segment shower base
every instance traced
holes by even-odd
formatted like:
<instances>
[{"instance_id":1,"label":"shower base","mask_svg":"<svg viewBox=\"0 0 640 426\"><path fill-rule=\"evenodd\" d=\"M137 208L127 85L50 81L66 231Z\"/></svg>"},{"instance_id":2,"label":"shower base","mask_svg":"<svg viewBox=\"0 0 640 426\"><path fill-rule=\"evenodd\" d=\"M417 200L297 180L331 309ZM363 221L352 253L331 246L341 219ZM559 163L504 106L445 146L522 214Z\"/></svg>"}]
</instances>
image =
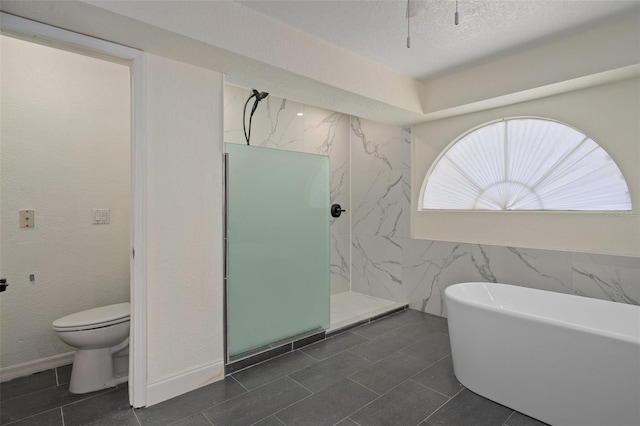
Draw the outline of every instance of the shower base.
<instances>
[{"instance_id":1,"label":"shower base","mask_svg":"<svg viewBox=\"0 0 640 426\"><path fill-rule=\"evenodd\" d=\"M351 328L355 326L406 308L406 303L390 301L359 293L349 291L331 295L331 301L330 305L331 313L331 324L326 333L333 334L338 331Z\"/></svg>"}]
</instances>

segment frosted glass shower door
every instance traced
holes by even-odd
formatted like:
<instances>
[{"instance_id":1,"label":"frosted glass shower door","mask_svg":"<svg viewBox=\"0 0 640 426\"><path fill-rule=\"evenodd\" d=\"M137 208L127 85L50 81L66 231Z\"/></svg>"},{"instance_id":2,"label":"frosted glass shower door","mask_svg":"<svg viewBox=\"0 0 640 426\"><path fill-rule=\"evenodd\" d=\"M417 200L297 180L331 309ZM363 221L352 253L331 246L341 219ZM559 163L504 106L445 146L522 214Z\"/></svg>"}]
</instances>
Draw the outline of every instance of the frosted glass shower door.
<instances>
[{"instance_id":1,"label":"frosted glass shower door","mask_svg":"<svg viewBox=\"0 0 640 426\"><path fill-rule=\"evenodd\" d=\"M231 357L309 331L329 326L330 279L329 274L329 157L302 153L234 144L225 144L228 155L227 175L227 349Z\"/></svg>"}]
</instances>

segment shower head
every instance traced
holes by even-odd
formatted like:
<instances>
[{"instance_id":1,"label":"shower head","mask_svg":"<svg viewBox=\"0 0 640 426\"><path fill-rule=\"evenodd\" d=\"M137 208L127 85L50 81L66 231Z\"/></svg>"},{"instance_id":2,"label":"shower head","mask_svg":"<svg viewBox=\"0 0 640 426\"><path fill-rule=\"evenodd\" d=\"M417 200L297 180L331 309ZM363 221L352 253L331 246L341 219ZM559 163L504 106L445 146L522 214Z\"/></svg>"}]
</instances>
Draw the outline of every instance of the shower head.
<instances>
[{"instance_id":1,"label":"shower head","mask_svg":"<svg viewBox=\"0 0 640 426\"><path fill-rule=\"evenodd\" d=\"M270 94L266 92L259 92L255 89L253 89L251 94L245 103L243 111L243 127L246 141L248 146L250 143L251 130L252 118L257 108L259 102L265 98ZM249 127L247 132L246 123L246 112L247 106L249 102L252 98L255 98L251 111L249 119Z\"/></svg>"},{"instance_id":2,"label":"shower head","mask_svg":"<svg viewBox=\"0 0 640 426\"><path fill-rule=\"evenodd\" d=\"M254 96L258 102L265 98L270 94L266 92L259 92L255 89L252 89L252 96Z\"/></svg>"}]
</instances>

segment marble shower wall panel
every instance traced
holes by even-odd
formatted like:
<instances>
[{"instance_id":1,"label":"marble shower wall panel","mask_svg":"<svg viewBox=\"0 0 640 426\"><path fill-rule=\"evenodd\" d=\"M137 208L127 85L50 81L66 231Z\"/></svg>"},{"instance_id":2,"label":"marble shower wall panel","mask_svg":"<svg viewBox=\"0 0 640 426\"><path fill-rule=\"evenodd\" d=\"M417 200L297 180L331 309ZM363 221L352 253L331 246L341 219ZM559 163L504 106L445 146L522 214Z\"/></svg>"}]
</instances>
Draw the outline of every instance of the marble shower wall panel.
<instances>
[{"instance_id":1,"label":"marble shower wall panel","mask_svg":"<svg viewBox=\"0 0 640 426\"><path fill-rule=\"evenodd\" d=\"M411 128L402 128L402 149L403 153L402 162L402 169L411 169L411 161L412 139L412 132Z\"/></svg>"},{"instance_id":2,"label":"marble shower wall panel","mask_svg":"<svg viewBox=\"0 0 640 426\"><path fill-rule=\"evenodd\" d=\"M446 312L444 300L444 290L450 285L470 280L471 269L475 260L471 252L471 246L466 244L413 239L407 238L402 240L402 284L405 300L409 302L410 308L446 317Z\"/></svg>"},{"instance_id":3,"label":"marble shower wall panel","mask_svg":"<svg viewBox=\"0 0 640 426\"><path fill-rule=\"evenodd\" d=\"M227 142L243 144L246 143L243 132L243 126L242 122L243 114L242 108L246 100L250 94L250 90L240 88L235 86L225 85L224 90L224 141Z\"/></svg>"},{"instance_id":4,"label":"marble shower wall panel","mask_svg":"<svg viewBox=\"0 0 640 426\"><path fill-rule=\"evenodd\" d=\"M339 203L346 211L338 218L331 218L331 265L331 293L335 294L350 290L350 270L351 266L350 249L350 220L351 216L350 191L350 176L349 117L339 113L313 107L305 106L304 117L304 140L314 149L317 154L328 155L330 160L331 176L330 181L331 187L330 204Z\"/></svg>"},{"instance_id":5,"label":"marble shower wall panel","mask_svg":"<svg viewBox=\"0 0 640 426\"><path fill-rule=\"evenodd\" d=\"M395 237L405 236L403 216L404 193L403 188L403 170L398 170L361 173L354 174L352 178L352 203L353 207L351 228L353 234L374 235L380 236Z\"/></svg>"},{"instance_id":6,"label":"marble shower wall panel","mask_svg":"<svg viewBox=\"0 0 640 426\"><path fill-rule=\"evenodd\" d=\"M573 286L575 293L591 297L636 305L640 304L640 258L574 253L573 258L572 270Z\"/></svg>"},{"instance_id":7,"label":"marble shower wall panel","mask_svg":"<svg viewBox=\"0 0 640 426\"><path fill-rule=\"evenodd\" d=\"M401 239L381 236L352 234L352 253L351 286L353 291L392 301L405 301L405 291L403 287L401 278L402 270L402 254Z\"/></svg>"},{"instance_id":8,"label":"marble shower wall panel","mask_svg":"<svg viewBox=\"0 0 640 426\"><path fill-rule=\"evenodd\" d=\"M406 163L405 146L402 129L373 122L355 117L351 117L351 197L352 269L351 280L352 290L373 296L396 301L406 301L405 291L402 281L402 248L403 238L409 235L408 209L410 189L407 185L409 170Z\"/></svg>"},{"instance_id":9,"label":"marble shower wall panel","mask_svg":"<svg viewBox=\"0 0 640 426\"><path fill-rule=\"evenodd\" d=\"M355 117L351 117L351 163L352 173L388 171L407 168L403 166L403 150L402 145L403 141L402 132L400 128L390 126Z\"/></svg>"},{"instance_id":10,"label":"marble shower wall panel","mask_svg":"<svg viewBox=\"0 0 640 426\"><path fill-rule=\"evenodd\" d=\"M270 95L259 104L253 118L251 138L251 145L329 156L331 172L330 183L331 187L330 202L341 204L346 211L340 218L331 218L331 294L350 290L350 209L350 123L349 116L334 112L301 104ZM225 142L245 144L243 128L243 107L252 90L226 84L224 96L224 128ZM247 114L250 113L252 101L247 108Z\"/></svg>"},{"instance_id":11,"label":"marble shower wall panel","mask_svg":"<svg viewBox=\"0 0 640 426\"><path fill-rule=\"evenodd\" d=\"M331 204L338 203L347 211L339 218L331 218L331 228L332 234L350 234L350 217L351 213L350 196L350 179L349 116L342 114L313 107L305 106L305 118L304 138L309 144L317 149L316 153L329 156L331 172Z\"/></svg>"},{"instance_id":12,"label":"marble shower wall panel","mask_svg":"<svg viewBox=\"0 0 640 426\"><path fill-rule=\"evenodd\" d=\"M332 294L340 293L349 291L351 287L350 283L351 275L351 255L350 251L351 237L349 234L336 234L332 232L331 237L330 269L331 275L331 288Z\"/></svg>"}]
</instances>

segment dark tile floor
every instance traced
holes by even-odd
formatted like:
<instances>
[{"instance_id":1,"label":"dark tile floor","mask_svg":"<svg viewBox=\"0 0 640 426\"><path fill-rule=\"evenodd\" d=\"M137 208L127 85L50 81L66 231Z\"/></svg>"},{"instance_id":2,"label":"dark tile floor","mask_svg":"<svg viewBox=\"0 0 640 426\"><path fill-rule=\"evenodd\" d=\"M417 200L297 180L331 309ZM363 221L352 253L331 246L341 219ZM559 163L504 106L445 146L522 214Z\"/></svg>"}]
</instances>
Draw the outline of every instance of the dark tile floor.
<instances>
[{"instance_id":1,"label":"dark tile floor","mask_svg":"<svg viewBox=\"0 0 640 426\"><path fill-rule=\"evenodd\" d=\"M155 425L206 426L217 425L302 426L306 425L373 426L381 425L404 426L544 426L540 422L479 396L464 388L455 378L452 367L446 319L408 310L335 336L235 373L224 380L148 408L134 410L128 405L127 384L86 395L71 395L67 389L71 369L67 366L4 383L0 387L1 415L0 424L17 426L34 425L70 426L77 425Z\"/></svg>"}]
</instances>

